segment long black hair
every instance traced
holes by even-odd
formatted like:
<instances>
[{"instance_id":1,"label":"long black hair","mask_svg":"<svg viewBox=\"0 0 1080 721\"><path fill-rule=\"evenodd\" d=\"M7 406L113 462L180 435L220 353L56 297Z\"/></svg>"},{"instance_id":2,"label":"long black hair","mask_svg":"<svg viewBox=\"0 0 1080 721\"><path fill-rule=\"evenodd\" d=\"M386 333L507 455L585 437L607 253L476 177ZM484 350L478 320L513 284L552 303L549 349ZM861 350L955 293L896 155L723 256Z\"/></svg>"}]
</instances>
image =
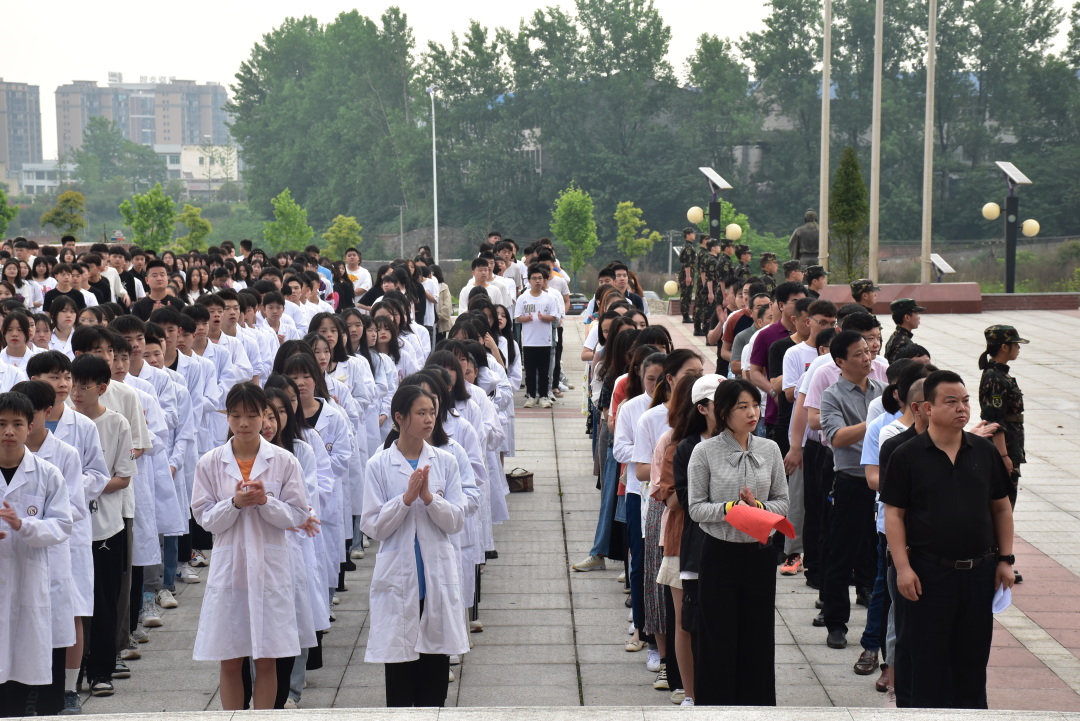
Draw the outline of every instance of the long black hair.
<instances>
[{"instance_id":1,"label":"long black hair","mask_svg":"<svg viewBox=\"0 0 1080 721\"><path fill-rule=\"evenodd\" d=\"M344 323L342 317L334 313L324 311L313 316L309 324L308 330L309 334L314 333L320 333L319 328L324 320L328 320L334 325L338 332L338 340L336 344L331 347L331 355L333 363L347 362L349 355L348 349L346 343L348 336L348 330Z\"/></svg>"},{"instance_id":2,"label":"long black hair","mask_svg":"<svg viewBox=\"0 0 1080 721\"><path fill-rule=\"evenodd\" d=\"M399 340L399 330L398 326L391 318L384 316L373 317L371 322L380 330L385 329L389 331L391 336L388 346L388 354L395 363L400 363L401 357L401 344Z\"/></svg>"},{"instance_id":3,"label":"long black hair","mask_svg":"<svg viewBox=\"0 0 1080 721\"><path fill-rule=\"evenodd\" d=\"M267 399L271 406L276 400L281 403L284 413L284 418L278 413L279 437L284 448L295 454L295 443L301 439L302 433L301 426L287 394L280 388L271 388L268 381L266 392Z\"/></svg>"},{"instance_id":4,"label":"long black hair","mask_svg":"<svg viewBox=\"0 0 1080 721\"><path fill-rule=\"evenodd\" d=\"M449 388L451 397L455 401L468 401L472 397L467 388L461 363L457 356L449 350L442 349L433 351L427 359L427 367L436 366L444 369L448 372L453 371L453 383Z\"/></svg>"},{"instance_id":5,"label":"long black hair","mask_svg":"<svg viewBox=\"0 0 1080 721\"><path fill-rule=\"evenodd\" d=\"M408 416L417 398L425 397L431 400L434 406L438 406L438 400L436 396L420 386L417 382L407 385L404 380L395 393L391 401L390 412L393 425L384 444L384 448L388 448L390 444L400 436L397 420L397 415ZM436 430L441 426L436 419ZM417 374L413 374L406 379L414 378ZM432 441L435 438L433 430Z\"/></svg>"},{"instance_id":6,"label":"long black hair","mask_svg":"<svg viewBox=\"0 0 1080 721\"><path fill-rule=\"evenodd\" d=\"M293 411L294 418L298 426L301 430L314 428L308 419L304 416L302 403L299 402L300 395L298 387L293 379L281 373L274 372L268 377L265 388L268 393L272 390L281 392L283 397L287 403L292 404L288 400L288 396L285 392L286 389L291 390L294 395L297 399L297 406Z\"/></svg>"},{"instance_id":7,"label":"long black hair","mask_svg":"<svg viewBox=\"0 0 1080 721\"><path fill-rule=\"evenodd\" d=\"M444 424L449 410L452 406L448 388L442 378L435 373L421 371L409 375L401 381L399 388L407 386L426 386L437 408L435 427L429 440L430 444L437 447L443 447L447 445L450 439L444 428ZM400 430L396 426L396 421L384 444L384 449L400 435Z\"/></svg>"},{"instance_id":8,"label":"long black hair","mask_svg":"<svg viewBox=\"0 0 1080 721\"><path fill-rule=\"evenodd\" d=\"M513 334L513 317L511 311L502 305L495 305L496 319L496 325L497 333L505 339L507 344L507 367L511 366L516 362L517 352L517 344ZM507 324L505 328L499 328L499 310L505 313L508 320Z\"/></svg>"},{"instance_id":9,"label":"long black hair","mask_svg":"<svg viewBox=\"0 0 1080 721\"><path fill-rule=\"evenodd\" d=\"M299 352L285 359L283 366L284 375L290 376L295 373L306 373L315 381L315 398L330 399L331 397L326 382L326 376L319 367L314 357L310 352L310 347L305 344L300 344L309 352Z\"/></svg>"}]
</instances>

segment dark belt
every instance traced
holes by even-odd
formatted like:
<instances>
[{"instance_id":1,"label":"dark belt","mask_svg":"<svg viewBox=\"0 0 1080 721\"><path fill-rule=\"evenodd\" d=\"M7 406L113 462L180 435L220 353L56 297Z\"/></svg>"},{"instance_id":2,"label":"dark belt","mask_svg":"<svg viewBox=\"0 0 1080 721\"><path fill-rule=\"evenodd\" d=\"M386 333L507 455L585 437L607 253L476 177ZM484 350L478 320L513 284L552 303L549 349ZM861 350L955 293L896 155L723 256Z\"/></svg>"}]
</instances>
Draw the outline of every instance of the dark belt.
<instances>
[{"instance_id":1,"label":"dark belt","mask_svg":"<svg viewBox=\"0 0 1080 721\"><path fill-rule=\"evenodd\" d=\"M1013 415L1007 415L1003 417L1003 421L1010 423L1024 423L1024 414L1015 414Z\"/></svg>"},{"instance_id":2,"label":"dark belt","mask_svg":"<svg viewBox=\"0 0 1080 721\"><path fill-rule=\"evenodd\" d=\"M970 570L992 560L997 559L997 554L992 552L972 558L959 560L949 559L927 552L915 549L909 549L911 553L924 560L944 567L956 570Z\"/></svg>"}]
</instances>

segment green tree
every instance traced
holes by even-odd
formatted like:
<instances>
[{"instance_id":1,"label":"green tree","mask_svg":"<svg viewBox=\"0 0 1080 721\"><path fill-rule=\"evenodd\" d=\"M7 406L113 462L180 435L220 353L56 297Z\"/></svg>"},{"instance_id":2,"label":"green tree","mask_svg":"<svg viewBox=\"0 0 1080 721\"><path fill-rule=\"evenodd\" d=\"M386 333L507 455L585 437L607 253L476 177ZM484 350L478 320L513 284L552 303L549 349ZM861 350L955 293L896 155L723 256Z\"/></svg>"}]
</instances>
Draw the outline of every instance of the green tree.
<instances>
[{"instance_id":1,"label":"green tree","mask_svg":"<svg viewBox=\"0 0 1080 721\"><path fill-rule=\"evenodd\" d=\"M175 200L165 194L159 182L145 194L136 194L130 199L123 202L119 208L125 224L132 229L134 243L144 249L159 251L168 245L172 237L176 218Z\"/></svg>"},{"instance_id":2,"label":"green tree","mask_svg":"<svg viewBox=\"0 0 1080 721\"><path fill-rule=\"evenodd\" d=\"M630 263L646 254L651 250L655 243L661 240L661 234L656 231L651 231L646 227L646 223L642 218L643 211L630 201L623 201L617 206L614 216L617 228L617 241L620 252L627 258Z\"/></svg>"},{"instance_id":3,"label":"green tree","mask_svg":"<svg viewBox=\"0 0 1080 721\"><path fill-rule=\"evenodd\" d=\"M19 213L20 208L17 206L9 205L7 195L3 187L0 187L0 236L4 236L9 225Z\"/></svg>"},{"instance_id":4,"label":"green tree","mask_svg":"<svg viewBox=\"0 0 1080 721\"><path fill-rule=\"evenodd\" d=\"M184 251L195 251L204 252L207 248L206 239L212 231L212 226L209 221L201 217L202 208L185 204L182 212L176 217L176 221L186 226L188 230L188 234L177 239L177 245Z\"/></svg>"},{"instance_id":5,"label":"green tree","mask_svg":"<svg viewBox=\"0 0 1080 721\"><path fill-rule=\"evenodd\" d=\"M273 250L278 251L289 249L301 249L313 238L314 232L307 221L307 211L294 200L290 190L287 188L271 201L273 208L274 221L264 223L264 240Z\"/></svg>"},{"instance_id":6,"label":"green tree","mask_svg":"<svg viewBox=\"0 0 1080 721\"><path fill-rule=\"evenodd\" d=\"M593 255L599 243L597 233L593 200L587 192L572 182L556 199L551 216L550 230L556 241L560 242L569 249L571 256L571 269L574 275L575 291L577 287L577 273L582 270L587 262Z\"/></svg>"},{"instance_id":7,"label":"green tree","mask_svg":"<svg viewBox=\"0 0 1080 721\"><path fill-rule=\"evenodd\" d=\"M343 258L346 250L351 247L359 248L363 241L361 233L362 227L354 217L339 215L334 218L326 233L322 233L322 238L326 241L325 254L329 257L335 259Z\"/></svg>"},{"instance_id":8,"label":"green tree","mask_svg":"<svg viewBox=\"0 0 1080 721\"><path fill-rule=\"evenodd\" d=\"M830 254L831 258L830 270L837 274L837 279L846 282L863 277L866 271L866 261L868 250L868 237L869 207L867 187L863 180L857 156L853 147L844 147L839 165L830 188L829 211L831 230Z\"/></svg>"},{"instance_id":9,"label":"green tree","mask_svg":"<svg viewBox=\"0 0 1080 721\"><path fill-rule=\"evenodd\" d=\"M115 187L125 187L134 193L144 192L157 183L167 183L167 169L163 159L151 148L125 139L119 129L112 121L100 116L90 117L84 132L81 147L71 153L70 159L76 166L72 179L90 194L106 192Z\"/></svg>"},{"instance_id":10,"label":"green tree","mask_svg":"<svg viewBox=\"0 0 1080 721\"><path fill-rule=\"evenodd\" d=\"M87 226L87 222L84 216L86 209L86 199L82 193L75 191L66 191L59 196L55 206L41 216L41 223L42 227L51 225L62 234L76 235Z\"/></svg>"}]
</instances>

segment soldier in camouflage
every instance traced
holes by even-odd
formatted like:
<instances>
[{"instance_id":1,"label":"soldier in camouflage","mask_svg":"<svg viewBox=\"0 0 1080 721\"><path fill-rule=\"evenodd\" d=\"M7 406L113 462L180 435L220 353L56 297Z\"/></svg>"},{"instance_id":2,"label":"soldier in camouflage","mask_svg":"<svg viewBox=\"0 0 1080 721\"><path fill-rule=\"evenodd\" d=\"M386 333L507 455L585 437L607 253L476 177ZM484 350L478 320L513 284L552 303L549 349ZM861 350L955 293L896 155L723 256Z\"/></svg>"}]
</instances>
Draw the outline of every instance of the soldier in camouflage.
<instances>
[{"instance_id":1,"label":"soldier in camouflage","mask_svg":"<svg viewBox=\"0 0 1080 721\"><path fill-rule=\"evenodd\" d=\"M992 438L1012 476L1012 487L1009 495L1011 503L1015 506L1018 481L1020 475L1019 466L1025 462L1023 415L1024 411L1023 396L1016 381L1011 375L1008 363L1015 360L1020 352L1020 345L1030 342L1021 337L1014 327L1006 325L994 325L985 329L986 349L979 358L979 364L982 374L979 390L979 399L982 419L988 423L999 423L999 429Z\"/></svg>"},{"instance_id":2,"label":"soldier in camouflage","mask_svg":"<svg viewBox=\"0 0 1080 721\"><path fill-rule=\"evenodd\" d=\"M714 324L717 304L722 300L723 295L720 283L721 277L719 273L720 241L716 240L709 240L707 244L707 253L702 259L701 271L706 303L702 306L700 318L700 325L703 332L705 336Z\"/></svg>"},{"instance_id":3,"label":"soldier in camouflage","mask_svg":"<svg viewBox=\"0 0 1080 721\"><path fill-rule=\"evenodd\" d=\"M680 307L683 323L689 323L693 322L690 316L690 309L693 297L696 250L694 246L698 230L693 227L688 227L683 230L684 238L684 245L679 254L679 260L681 271L679 279L680 297Z\"/></svg>"},{"instance_id":4,"label":"soldier in camouflage","mask_svg":"<svg viewBox=\"0 0 1080 721\"><path fill-rule=\"evenodd\" d=\"M733 258L734 254L734 245L732 241L722 237L720 241L721 254L717 256L718 266L718 274L722 283L728 279L735 276L735 270L736 262Z\"/></svg>"},{"instance_id":5,"label":"soldier in camouflage","mask_svg":"<svg viewBox=\"0 0 1080 721\"><path fill-rule=\"evenodd\" d=\"M695 255L694 276L694 308L693 319L695 336L703 336L708 333L703 327L703 320L706 309L711 303L708 290L704 283L703 267L705 258L709 256L708 243L711 239L708 235L702 234L700 238L701 243Z\"/></svg>"},{"instance_id":6,"label":"soldier in camouflage","mask_svg":"<svg viewBox=\"0 0 1080 721\"><path fill-rule=\"evenodd\" d=\"M766 285L767 290L771 295L775 290L777 283L775 275L778 269L778 263L776 254L771 252L762 252L759 262L761 270L759 276L762 282Z\"/></svg>"},{"instance_id":7,"label":"soldier in camouflage","mask_svg":"<svg viewBox=\"0 0 1080 721\"><path fill-rule=\"evenodd\" d=\"M850 283L851 294L855 303L862 305L866 308L868 313L874 314L874 308L877 298L877 292L881 290L872 280L864 278L855 280Z\"/></svg>"},{"instance_id":8,"label":"soldier in camouflage","mask_svg":"<svg viewBox=\"0 0 1080 721\"><path fill-rule=\"evenodd\" d=\"M734 256L738 260L738 264L735 268L735 274L736 278L745 280L754 276L749 267L752 256L750 248L743 244L735 246L735 252Z\"/></svg>"},{"instance_id":9,"label":"soldier in camouflage","mask_svg":"<svg viewBox=\"0 0 1080 721\"><path fill-rule=\"evenodd\" d=\"M895 361L897 352L905 346L913 343L913 331L919 327L921 320L921 313L927 309L918 305L914 299L908 298L896 299L890 303L890 311L893 320L896 325L896 329L885 345L884 354L886 359L891 363Z\"/></svg>"}]
</instances>

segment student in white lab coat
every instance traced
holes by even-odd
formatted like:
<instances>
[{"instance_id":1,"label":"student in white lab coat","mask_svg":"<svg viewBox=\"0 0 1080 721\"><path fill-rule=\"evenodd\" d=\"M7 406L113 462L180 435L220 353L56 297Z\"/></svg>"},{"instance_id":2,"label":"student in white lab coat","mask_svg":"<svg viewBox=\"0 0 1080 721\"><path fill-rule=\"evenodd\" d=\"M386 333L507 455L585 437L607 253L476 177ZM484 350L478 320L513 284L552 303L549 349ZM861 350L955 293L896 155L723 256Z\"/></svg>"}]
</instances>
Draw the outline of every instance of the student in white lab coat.
<instances>
[{"instance_id":1,"label":"student in white lab coat","mask_svg":"<svg viewBox=\"0 0 1080 721\"><path fill-rule=\"evenodd\" d=\"M24 447L34 418L33 405L24 395L9 392L0 394L0 473L5 481L0 486L0 576L5 581L0 586L0 716L36 715L40 690L26 687L48 685L52 678L52 628L48 547L69 539L72 523L66 481L56 467L35 457Z\"/></svg>"},{"instance_id":2,"label":"student in white lab coat","mask_svg":"<svg viewBox=\"0 0 1080 721\"><path fill-rule=\"evenodd\" d=\"M297 626L294 570L286 536L288 529L300 526L309 516L307 495L301 465L294 455L261 439L261 431L267 400L264 391L252 382L234 385L225 403L231 439L202 457L197 466L191 506L196 522L215 535L214 562L210 567L193 654L195 660L220 660L220 685L223 710L240 710L243 705L242 664L245 656L254 659L256 674L252 706L257 709L272 709L277 689L275 658L298 656L302 640Z\"/></svg>"},{"instance_id":3,"label":"student in white lab coat","mask_svg":"<svg viewBox=\"0 0 1080 721\"><path fill-rule=\"evenodd\" d=\"M386 701L389 707L423 706L440 707L445 704L449 674L449 655L464 654L469 648L460 589L460 565L451 537L462 529L464 522L462 485L454 455L427 444L436 424L436 398L418 386L400 386L391 403L391 413L400 437L368 461L361 528L366 535L381 542L370 586L370 632L365 661L385 664Z\"/></svg>"}]
</instances>

